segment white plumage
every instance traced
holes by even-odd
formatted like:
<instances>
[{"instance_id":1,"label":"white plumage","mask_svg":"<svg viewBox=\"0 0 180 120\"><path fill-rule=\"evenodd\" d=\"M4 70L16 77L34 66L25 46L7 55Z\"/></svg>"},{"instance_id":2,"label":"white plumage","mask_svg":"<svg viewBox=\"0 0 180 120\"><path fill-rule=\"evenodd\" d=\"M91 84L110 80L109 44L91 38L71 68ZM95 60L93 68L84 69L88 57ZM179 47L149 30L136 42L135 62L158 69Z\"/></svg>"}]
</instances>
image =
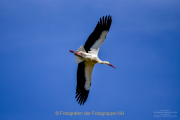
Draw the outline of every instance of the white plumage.
<instances>
[{"instance_id":1,"label":"white plumage","mask_svg":"<svg viewBox=\"0 0 180 120\"><path fill-rule=\"evenodd\" d=\"M86 102L89 92L91 84L91 77L93 68L96 63L105 64L109 65L115 68L113 65L112 65L107 61L101 61L98 57L98 53L100 48L102 44L105 40L107 34L111 25L112 20L111 17L112 16L103 16L100 20L96 26L96 27L87 40L84 46L79 47L75 52L71 50L69 51L75 54L75 58L77 65L78 63L77 78L76 97L75 97L80 105L82 105Z\"/></svg>"}]
</instances>

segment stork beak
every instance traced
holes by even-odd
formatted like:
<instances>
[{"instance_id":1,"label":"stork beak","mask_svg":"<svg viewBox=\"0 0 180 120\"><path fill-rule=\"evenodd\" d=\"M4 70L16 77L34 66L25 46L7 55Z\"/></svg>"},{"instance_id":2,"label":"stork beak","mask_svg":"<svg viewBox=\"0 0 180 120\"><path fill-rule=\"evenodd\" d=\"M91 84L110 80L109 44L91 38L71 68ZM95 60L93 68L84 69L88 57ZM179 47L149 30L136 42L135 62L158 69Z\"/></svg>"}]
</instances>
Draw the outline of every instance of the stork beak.
<instances>
[{"instance_id":1,"label":"stork beak","mask_svg":"<svg viewBox=\"0 0 180 120\"><path fill-rule=\"evenodd\" d=\"M110 64L108 65L116 69L113 65Z\"/></svg>"}]
</instances>

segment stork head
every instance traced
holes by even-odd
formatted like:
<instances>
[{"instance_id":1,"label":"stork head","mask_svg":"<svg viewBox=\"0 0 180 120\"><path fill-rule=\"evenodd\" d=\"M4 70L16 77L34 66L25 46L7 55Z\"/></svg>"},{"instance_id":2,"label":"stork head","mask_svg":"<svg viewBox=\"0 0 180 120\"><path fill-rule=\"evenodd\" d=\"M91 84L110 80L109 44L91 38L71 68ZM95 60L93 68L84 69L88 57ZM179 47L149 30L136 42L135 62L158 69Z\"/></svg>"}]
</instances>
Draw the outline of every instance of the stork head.
<instances>
[{"instance_id":1,"label":"stork head","mask_svg":"<svg viewBox=\"0 0 180 120\"><path fill-rule=\"evenodd\" d=\"M111 62L105 61L104 60L104 64L106 64L116 69L112 64L109 63Z\"/></svg>"}]
</instances>

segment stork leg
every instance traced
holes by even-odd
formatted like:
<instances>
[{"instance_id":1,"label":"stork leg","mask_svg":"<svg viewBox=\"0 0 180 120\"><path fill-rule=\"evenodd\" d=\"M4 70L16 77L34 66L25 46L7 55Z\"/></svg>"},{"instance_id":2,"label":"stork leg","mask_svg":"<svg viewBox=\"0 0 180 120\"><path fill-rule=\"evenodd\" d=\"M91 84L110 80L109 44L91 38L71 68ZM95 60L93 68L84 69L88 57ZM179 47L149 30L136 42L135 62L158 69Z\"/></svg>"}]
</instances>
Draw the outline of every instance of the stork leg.
<instances>
[{"instance_id":1,"label":"stork leg","mask_svg":"<svg viewBox=\"0 0 180 120\"><path fill-rule=\"evenodd\" d=\"M69 51L72 53L74 53L74 51L72 50Z\"/></svg>"},{"instance_id":2,"label":"stork leg","mask_svg":"<svg viewBox=\"0 0 180 120\"><path fill-rule=\"evenodd\" d=\"M85 54L81 52L77 52L76 50L76 52L72 50L70 50L70 52L75 54L76 55L80 57L82 57L82 55L86 55Z\"/></svg>"}]
</instances>

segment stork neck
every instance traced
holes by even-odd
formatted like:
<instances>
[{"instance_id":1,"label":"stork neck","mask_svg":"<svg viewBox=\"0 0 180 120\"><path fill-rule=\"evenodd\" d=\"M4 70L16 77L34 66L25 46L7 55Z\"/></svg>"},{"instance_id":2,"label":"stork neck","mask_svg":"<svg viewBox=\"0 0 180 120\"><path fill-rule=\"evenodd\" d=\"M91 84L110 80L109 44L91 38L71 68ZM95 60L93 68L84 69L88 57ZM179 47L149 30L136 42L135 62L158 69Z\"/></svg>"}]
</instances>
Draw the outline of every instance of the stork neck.
<instances>
[{"instance_id":1,"label":"stork neck","mask_svg":"<svg viewBox=\"0 0 180 120\"><path fill-rule=\"evenodd\" d=\"M99 63L104 64L109 64L109 62L107 61L102 61Z\"/></svg>"}]
</instances>

